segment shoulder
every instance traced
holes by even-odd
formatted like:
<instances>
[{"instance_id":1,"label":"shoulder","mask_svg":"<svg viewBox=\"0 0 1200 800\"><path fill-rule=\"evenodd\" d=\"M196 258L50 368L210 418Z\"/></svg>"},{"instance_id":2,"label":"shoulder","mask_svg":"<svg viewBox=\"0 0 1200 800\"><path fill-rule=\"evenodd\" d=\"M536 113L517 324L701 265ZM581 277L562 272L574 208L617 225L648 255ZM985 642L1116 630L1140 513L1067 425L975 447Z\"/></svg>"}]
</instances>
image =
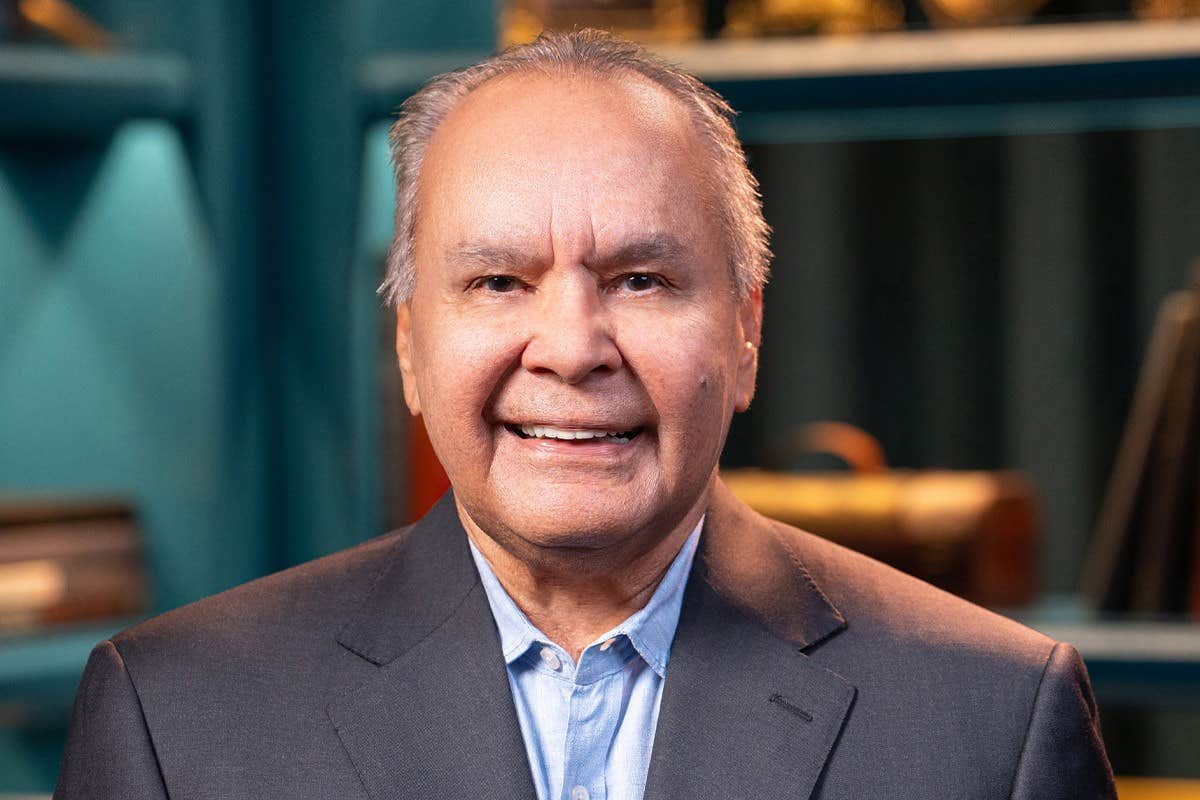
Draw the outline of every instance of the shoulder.
<instances>
[{"instance_id":1,"label":"shoulder","mask_svg":"<svg viewBox=\"0 0 1200 800\"><path fill-rule=\"evenodd\" d=\"M751 509L718 480L710 506L711 525L706 528L708 561L714 565L721 591L787 638L803 642L806 653L824 660L845 661L849 670L862 671L876 665L896 670L942 663L983 671L1016 668L1040 675L1055 642L1044 635L827 539L768 518Z\"/></svg>"},{"instance_id":2,"label":"shoulder","mask_svg":"<svg viewBox=\"0 0 1200 800\"><path fill-rule=\"evenodd\" d=\"M769 521L772 534L783 543L815 586L846 619L846 631L840 636L842 648L872 647L895 662L911 659L1024 671L1038 680L1057 642L1019 623L949 593L873 559L815 535L778 522Z\"/></svg>"},{"instance_id":3,"label":"shoulder","mask_svg":"<svg viewBox=\"0 0 1200 800\"><path fill-rule=\"evenodd\" d=\"M392 560L399 557L412 526L377 537L348 549L249 582L146 620L114 636L111 641L125 661L165 658L177 653L211 653L215 657L253 650L289 651L322 642L332 643L334 635L374 585Z\"/></svg>"}]
</instances>

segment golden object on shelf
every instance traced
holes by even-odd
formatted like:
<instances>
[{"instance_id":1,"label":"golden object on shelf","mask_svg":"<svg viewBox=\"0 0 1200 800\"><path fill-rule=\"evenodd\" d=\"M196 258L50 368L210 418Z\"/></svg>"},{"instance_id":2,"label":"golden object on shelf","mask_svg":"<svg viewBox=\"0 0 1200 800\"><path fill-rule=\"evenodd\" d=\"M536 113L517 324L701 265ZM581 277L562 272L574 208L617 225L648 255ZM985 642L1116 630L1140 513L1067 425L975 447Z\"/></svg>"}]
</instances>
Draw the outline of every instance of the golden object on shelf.
<instances>
[{"instance_id":1,"label":"golden object on shelf","mask_svg":"<svg viewBox=\"0 0 1200 800\"><path fill-rule=\"evenodd\" d=\"M1026 21L1030 16L1045 4L1048 0L921 0L921 5L934 25L940 27L968 27L1018 23Z\"/></svg>"},{"instance_id":2,"label":"golden object on shelf","mask_svg":"<svg viewBox=\"0 0 1200 800\"><path fill-rule=\"evenodd\" d=\"M727 21L722 35L733 37L772 36L803 34L844 34L899 29L904 24L903 5L897 0L732 0L727 11Z\"/></svg>"},{"instance_id":3,"label":"golden object on shelf","mask_svg":"<svg viewBox=\"0 0 1200 800\"><path fill-rule=\"evenodd\" d=\"M1135 16L1142 19L1159 20L1182 19L1200 17L1200 0L1134 0L1133 11Z\"/></svg>"},{"instance_id":4,"label":"golden object on shelf","mask_svg":"<svg viewBox=\"0 0 1200 800\"><path fill-rule=\"evenodd\" d=\"M801 452L830 453L840 458L856 473L875 473L887 470L886 458L881 443L871 435L853 425L831 421L809 423L800 429L794 441L784 440L785 444Z\"/></svg>"},{"instance_id":5,"label":"golden object on shelf","mask_svg":"<svg viewBox=\"0 0 1200 800\"><path fill-rule=\"evenodd\" d=\"M18 11L22 18L31 25L48 33L69 45L80 49L99 51L109 49L112 44L112 36L84 13L65 0L19 0Z\"/></svg>"},{"instance_id":6,"label":"golden object on shelf","mask_svg":"<svg viewBox=\"0 0 1200 800\"><path fill-rule=\"evenodd\" d=\"M702 32L703 12L701 0L506 0L500 12L500 45L504 47L531 41L544 29L568 30L587 27L605 29L642 42L678 42L699 38Z\"/></svg>"}]
</instances>

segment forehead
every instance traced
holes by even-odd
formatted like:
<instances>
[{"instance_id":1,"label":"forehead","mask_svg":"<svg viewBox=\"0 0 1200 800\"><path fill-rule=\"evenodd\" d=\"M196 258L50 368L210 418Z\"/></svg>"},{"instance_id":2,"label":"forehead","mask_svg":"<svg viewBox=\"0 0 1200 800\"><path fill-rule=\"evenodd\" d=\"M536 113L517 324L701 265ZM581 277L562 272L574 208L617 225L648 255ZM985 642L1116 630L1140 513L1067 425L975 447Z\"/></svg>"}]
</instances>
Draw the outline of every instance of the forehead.
<instances>
[{"instance_id":1,"label":"forehead","mask_svg":"<svg viewBox=\"0 0 1200 800\"><path fill-rule=\"evenodd\" d=\"M663 87L635 71L619 70L607 75L565 70L533 70L508 74L488 81L463 98L447 117L438 132L439 136L464 128L486 127L516 135L523 132L545 138L568 135L573 131L596 131L595 124L601 122L608 133L674 138L678 144L691 138L693 124L682 102Z\"/></svg>"},{"instance_id":2,"label":"forehead","mask_svg":"<svg viewBox=\"0 0 1200 800\"><path fill-rule=\"evenodd\" d=\"M608 227L645 225L673 228L703 224L695 217L707 213L704 186L708 157L683 102L649 80L634 74L604 79L586 74L545 74L541 72L506 76L487 83L467 96L446 118L429 143L418 191L419 227L433 225L450 236L449 228L498 228L511 235L529 226L541 232L553 218L564 224L584 215L598 236Z\"/></svg>"}]
</instances>

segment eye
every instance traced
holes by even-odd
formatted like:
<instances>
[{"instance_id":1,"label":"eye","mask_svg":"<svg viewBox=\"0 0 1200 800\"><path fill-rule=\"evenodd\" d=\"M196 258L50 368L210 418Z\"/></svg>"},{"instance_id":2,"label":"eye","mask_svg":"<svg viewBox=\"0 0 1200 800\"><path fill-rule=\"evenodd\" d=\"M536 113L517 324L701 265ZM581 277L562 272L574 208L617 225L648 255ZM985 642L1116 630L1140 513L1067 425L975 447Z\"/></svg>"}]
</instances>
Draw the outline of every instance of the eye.
<instances>
[{"instance_id":1,"label":"eye","mask_svg":"<svg viewBox=\"0 0 1200 800\"><path fill-rule=\"evenodd\" d=\"M646 273L631 273L622 277L620 281L621 288L631 292L639 293L648 291L661 285L661 281L654 275Z\"/></svg>"},{"instance_id":2,"label":"eye","mask_svg":"<svg viewBox=\"0 0 1200 800\"><path fill-rule=\"evenodd\" d=\"M519 282L515 277L507 275L492 275L481 279L478 283L483 288L490 292L501 293L511 292L519 287Z\"/></svg>"}]
</instances>

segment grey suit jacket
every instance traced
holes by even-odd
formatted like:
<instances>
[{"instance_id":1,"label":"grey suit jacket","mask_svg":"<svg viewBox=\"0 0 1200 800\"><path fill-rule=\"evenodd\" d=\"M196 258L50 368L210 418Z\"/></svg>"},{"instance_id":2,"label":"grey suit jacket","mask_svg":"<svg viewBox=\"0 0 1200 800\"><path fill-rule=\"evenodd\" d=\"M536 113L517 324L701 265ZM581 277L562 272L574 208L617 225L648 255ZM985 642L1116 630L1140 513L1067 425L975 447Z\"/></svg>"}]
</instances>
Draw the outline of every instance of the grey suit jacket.
<instances>
[{"instance_id":1,"label":"grey suit jacket","mask_svg":"<svg viewBox=\"0 0 1200 800\"><path fill-rule=\"evenodd\" d=\"M1086 671L1074 650L859 555L751 512L720 485L714 495L685 595L664 691L648 777L646 800L673 798L861 800L865 798L1098 798L1115 797ZM56 798L533 798L534 790L491 613L449 496L416 525L326 558L265 578L145 622L95 647L81 682Z\"/></svg>"}]
</instances>

